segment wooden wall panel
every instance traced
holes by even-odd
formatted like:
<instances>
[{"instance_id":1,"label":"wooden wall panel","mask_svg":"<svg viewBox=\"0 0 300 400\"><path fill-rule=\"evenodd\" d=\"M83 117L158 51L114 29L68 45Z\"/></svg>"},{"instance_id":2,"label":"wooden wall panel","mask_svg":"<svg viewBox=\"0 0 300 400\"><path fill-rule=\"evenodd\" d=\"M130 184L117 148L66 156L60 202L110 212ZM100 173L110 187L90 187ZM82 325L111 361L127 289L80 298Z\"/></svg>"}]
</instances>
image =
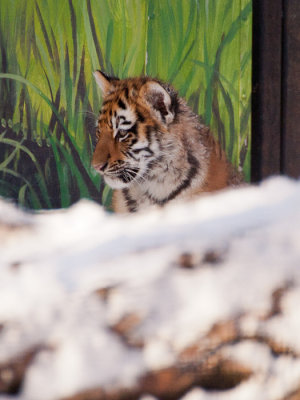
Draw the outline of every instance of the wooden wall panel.
<instances>
[{"instance_id":1,"label":"wooden wall panel","mask_svg":"<svg viewBox=\"0 0 300 400\"><path fill-rule=\"evenodd\" d=\"M271 175L280 173L281 118L281 61L282 55L281 51L282 29L281 19L282 11L282 0L253 0L253 88L252 111L252 138L251 171L252 181L257 181Z\"/></svg>"},{"instance_id":2,"label":"wooden wall panel","mask_svg":"<svg viewBox=\"0 0 300 400\"><path fill-rule=\"evenodd\" d=\"M283 90L282 97L283 106L282 115L282 172L290 176L296 177L300 177L300 0L289 0L283 2L284 19L283 30L283 77L282 86Z\"/></svg>"},{"instance_id":3,"label":"wooden wall panel","mask_svg":"<svg viewBox=\"0 0 300 400\"><path fill-rule=\"evenodd\" d=\"M254 182L275 174L283 174L295 177L300 177L300 0L253 0L253 93L252 100L252 132L251 175Z\"/></svg>"}]
</instances>

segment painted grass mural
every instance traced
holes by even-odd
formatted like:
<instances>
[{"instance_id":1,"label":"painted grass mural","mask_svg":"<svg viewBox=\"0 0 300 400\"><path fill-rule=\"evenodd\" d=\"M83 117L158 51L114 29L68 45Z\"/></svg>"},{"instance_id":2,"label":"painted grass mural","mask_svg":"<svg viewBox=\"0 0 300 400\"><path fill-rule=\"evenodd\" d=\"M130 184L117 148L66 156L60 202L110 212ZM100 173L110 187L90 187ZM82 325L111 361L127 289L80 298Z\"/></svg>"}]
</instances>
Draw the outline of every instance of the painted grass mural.
<instances>
[{"instance_id":1,"label":"painted grass mural","mask_svg":"<svg viewBox=\"0 0 300 400\"><path fill-rule=\"evenodd\" d=\"M83 197L91 198L106 205L110 203L110 190L102 183L100 178L90 167L95 119L101 104L101 99L91 72L98 69L121 78L144 74L160 78L173 84L190 105L212 129L234 164L242 167L248 180L250 172L251 55L251 0L85 0L1 0L0 8L0 195L14 199L24 206L35 209L46 208L66 207Z\"/></svg>"}]
</instances>

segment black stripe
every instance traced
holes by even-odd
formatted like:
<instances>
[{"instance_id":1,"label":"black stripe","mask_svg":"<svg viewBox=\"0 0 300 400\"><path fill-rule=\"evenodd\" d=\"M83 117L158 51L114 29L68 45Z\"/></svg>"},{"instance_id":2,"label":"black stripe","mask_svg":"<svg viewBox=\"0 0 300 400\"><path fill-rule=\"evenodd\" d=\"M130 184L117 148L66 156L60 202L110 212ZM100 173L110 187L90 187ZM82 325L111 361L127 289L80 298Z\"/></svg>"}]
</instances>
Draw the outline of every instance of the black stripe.
<instances>
[{"instance_id":1,"label":"black stripe","mask_svg":"<svg viewBox=\"0 0 300 400\"><path fill-rule=\"evenodd\" d=\"M196 169L196 173L199 168L200 166L198 159L195 158L190 152L189 150L188 152L187 157L189 164L190 162L191 167L194 167Z\"/></svg>"},{"instance_id":2,"label":"black stripe","mask_svg":"<svg viewBox=\"0 0 300 400\"><path fill-rule=\"evenodd\" d=\"M141 151L145 151L152 155L153 155L153 151L147 146L144 147L139 149L132 149L132 152L135 154L137 154L141 152Z\"/></svg>"},{"instance_id":3,"label":"black stripe","mask_svg":"<svg viewBox=\"0 0 300 400\"><path fill-rule=\"evenodd\" d=\"M110 103L110 100L104 100L102 104L102 108L109 103Z\"/></svg>"},{"instance_id":4,"label":"black stripe","mask_svg":"<svg viewBox=\"0 0 300 400\"><path fill-rule=\"evenodd\" d=\"M187 157L187 158L190 165L190 168L187 176L185 180L172 192L170 194L166 199L160 200L154 198L148 193L146 193L147 197L153 202L158 205L162 206L166 204L169 201L174 199L175 198L184 190L189 186L192 180L195 176L196 175L200 165L199 166L199 162L189 151Z\"/></svg>"},{"instance_id":5,"label":"black stripe","mask_svg":"<svg viewBox=\"0 0 300 400\"><path fill-rule=\"evenodd\" d=\"M125 98L128 99L129 95L128 88L126 87L124 91Z\"/></svg>"},{"instance_id":6,"label":"black stripe","mask_svg":"<svg viewBox=\"0 0 300 400\"><path fill-rule=\"evenodd\" d=\"M134 159L135 161L139 161L139 159L137 159L131 151L128 151L128 153L127 151L125 155L130 157Z\"/></svg>"},{"instance_id":7,"label":"black stripe","mask_svg":"<svg viewBox=\"0 0 300 400\"><path fill-rule=\"evenodd\" d=\"M103 71L98 70L96 71L101 73L99 74L101 74L110 82L113 80L119 80L119 78L114 76L110 76L103 72Z\"/></svg>"},{"instance_id":8,"label":"black stripe","mask_svg":"<svg viewBox=\"0 0 300 400\"><path fill-rule=\"evenodd\" d=\"M148 169L150 170L154 168L158 165L162 163L164 160L164 156L160 155L162 156L160 156L153 160L148 163Z\"/></svg>"},{"instance_id":9,"label":"black stripe","mask_svg":"<svg viewBox=\"0 0 300 400\"><path fill-rule=\"evenodd\" d=\"M145 120L144 116L138 111L137 112L137 117L139 121L139 122L143 123Z\"/></svg>"},{"instance_id":10,"label":"black stripe","mask_svg":"<svg viewBox=\"0 0 300 400\"><path fill-rule=\"evenodd\" d=\"M160 113L162 118L165 123L166 119L166 115L168 115L168 111L165 104L163 94L161 93L156 93L150 96L150 102L155 110L156 110Z\"/></svg>"},{"instance_id":11,"label":"black stripe","mask_svg":"<svg viewBox=\"0 0 300 400\"><path fill-rule=\"evenodd\" d=\"M122 193L126 201L128 209L130 212L134 212L137 211L137 202L133 199L131 197L127 188L123 188L125 189L122 189Z\"/></svg>"},{"instance_id":12,"label":"black stripe","mask_svg":"<svg viewBox=\"0 0 300 400\"><path fill-rule=\"evenodd\" d=\"M129 121L122 121L122 123L120 124L125 125L129 125L133 122Z\"/></svg>"},{"instance_id":13,"label":"black stripe","mask_svg":"<svg viewBox=\"0 0 300 400\"><path fill-rule=\"evenodd\" d=\"M152 137L153 127L151 126L146 126L146 136L149 143L150 145L152 142Z\"/></svg>"},{"instance_id":14,"label":"black stripe","mask_svg":"<svg viewBox=\"0 0 300 400\"><path fill-rule=\"evenodd\" d=\"M121 153L126 157L128 156L129 152L122 150L121 149Z\"/></svg>"},{"instance_id":15,"label":"black stripe","mask_svg":"<svg viewBox=\"0 0 300 400\"><path fill-rule=\"evenodd\" d=\"M135 123L130 129L129 127L129 131L136 135L137 135L137 124Z\"/></svg>"},{"instance_id":16,"label":"black stripe","mask_svg":"<svg viewBox=\"0 0 300 400\"><path fill-rule=\"evenodd\" d=\"M119 98L118 102L118 106L123 109L126 110L127 108L125 104L122 100L122 99Z\"/></svg>"}]
</instances>

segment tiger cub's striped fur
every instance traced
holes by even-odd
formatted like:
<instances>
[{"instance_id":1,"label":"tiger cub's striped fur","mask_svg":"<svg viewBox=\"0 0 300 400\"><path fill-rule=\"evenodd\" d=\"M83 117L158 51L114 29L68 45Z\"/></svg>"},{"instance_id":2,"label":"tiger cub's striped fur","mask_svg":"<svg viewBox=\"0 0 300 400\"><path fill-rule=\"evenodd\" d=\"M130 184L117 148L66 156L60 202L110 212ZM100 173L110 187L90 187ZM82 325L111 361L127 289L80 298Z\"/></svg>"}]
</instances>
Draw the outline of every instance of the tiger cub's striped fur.
<instances>
[{"instance_id":1,"label":"tiger cub's striped fur","mask_svg":"<svg viewBox=\"0 0 300 400\"><path fill-rule=\"evenodd\" d=\"M105 182L114 189L113 200L113 209L118 212L134 212L151 205L163 205L175 199L190 199L202 193L215 191L231 185L238 185L242 179L234 169L206 126L201 124L197 115L192 112L183 99L179 98L174 89L169 85L148 77L131 78L122 80L110 78L97 70L95 77L103 95L103 104L99 115L97 127L97 143L93 156L92 165L104 178Z\"/></svg>"}]
</instances>

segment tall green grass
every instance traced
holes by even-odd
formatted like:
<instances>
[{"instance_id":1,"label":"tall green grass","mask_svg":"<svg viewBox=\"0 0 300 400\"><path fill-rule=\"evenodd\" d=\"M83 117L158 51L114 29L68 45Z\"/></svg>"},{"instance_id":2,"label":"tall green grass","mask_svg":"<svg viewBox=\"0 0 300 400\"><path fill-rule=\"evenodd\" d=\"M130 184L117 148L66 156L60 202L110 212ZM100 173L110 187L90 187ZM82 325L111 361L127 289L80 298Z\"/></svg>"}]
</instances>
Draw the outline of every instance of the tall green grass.
<instances>
[{"instance_id":1,"label":"tall green grass","mask_svg":"<svg viewBox=\"0 0 300 400\"><path fill-rule=\"evenodd\" d=\"M38 208L66 207L81 197L91 198L108 205L111 193L89 166L93 147L93 128L95 117L101 105L101 98L92 77L92 71L99 68L111 75L122 77L146 74L171 82L186 99L190 105L212 129L234 164L243 168L245 175L249 180L250 168L251 16L251 0L159 0L39 0L2 0L0 4L0 95L0 149L0 195L12 197L27 207ZM24 170L24 162L31 167Z\"/></svg>"}]
</instances>

